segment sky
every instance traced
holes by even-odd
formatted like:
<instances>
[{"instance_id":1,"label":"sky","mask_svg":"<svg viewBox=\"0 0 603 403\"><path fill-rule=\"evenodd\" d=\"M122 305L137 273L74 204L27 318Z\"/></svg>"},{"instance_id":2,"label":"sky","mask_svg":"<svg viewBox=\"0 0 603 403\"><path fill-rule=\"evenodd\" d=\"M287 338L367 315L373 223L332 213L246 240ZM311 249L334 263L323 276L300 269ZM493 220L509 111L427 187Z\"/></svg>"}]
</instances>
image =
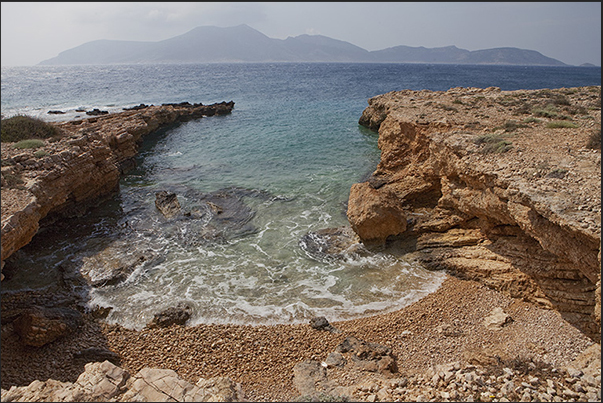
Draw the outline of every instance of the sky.
<instances>
[{"instance_id":1,"label":"sky","mask_svg":"<svg viewBox=\"0 0 603 403\"><path fill-rule=\"evenodd\" d=\"M320 35L349 42L370 51L401 45L432 48L454 45L471 51L501 47L512 47L533 50L571 65L590 63L601 67L601 2L330 2L109 2L1 2L1 66L30 66L54 57L61 52L90 41L102 39L139 41L159 41L183 34L198 26L228 27L245 24L272 38L282 39L303 34Z\"/></svg>"}]
</instances>

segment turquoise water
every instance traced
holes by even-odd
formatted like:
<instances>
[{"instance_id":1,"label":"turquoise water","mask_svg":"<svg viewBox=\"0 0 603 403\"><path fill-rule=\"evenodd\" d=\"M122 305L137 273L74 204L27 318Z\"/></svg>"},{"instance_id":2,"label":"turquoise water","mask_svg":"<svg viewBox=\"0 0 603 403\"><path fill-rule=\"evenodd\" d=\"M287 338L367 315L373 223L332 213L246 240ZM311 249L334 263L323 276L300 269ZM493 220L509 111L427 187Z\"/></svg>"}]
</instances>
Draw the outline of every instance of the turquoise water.
<instances>
[{"instance_id":1,"label":"turquoise water","mask_svg":"<svg viewBox=\"0 0 603 403\"><path fill-rule=\"evenodd\" d=\"M297 323L321 314L332 320L352 318L400 308L437 289L444 276L411 263L395 251L350 253L336 259L310 254L299 241L309 232L347 225L345 211L351 185L364 179L380 161L376 135L356 123L371 96L406 88L440 90L458 86L499 86L503 89L567 87L581 85L600 85L600 68L531 68L486 66L324 64L229 64L219 65L113 66L2 68L2 115L25 113L50 120L75 118L79 107L118 111L127 106L187 101L209 103L234 100L235 107L231 115L204 118L149 136L141 148L137 167L122 179L119 194L84 218L46 231L46 239L35 240L6 263L21 269L3 284L3 291L46 287L57 278L58 267L75 274L99 256L126 261L138 252L146 258L122 284L84 289L90 305L112 306L107 321L139 329L158 312L183 300L194 308L191 323ZM165 220L154 207L155 191L175 191L185 212L199 206L199 197L225 191L241 211L242 223L226 227L224 239L207 241L203 236L212 224L202 219ZM66 115L46 115L47 110L66 110Z\"/></svg>"}]
</instances>

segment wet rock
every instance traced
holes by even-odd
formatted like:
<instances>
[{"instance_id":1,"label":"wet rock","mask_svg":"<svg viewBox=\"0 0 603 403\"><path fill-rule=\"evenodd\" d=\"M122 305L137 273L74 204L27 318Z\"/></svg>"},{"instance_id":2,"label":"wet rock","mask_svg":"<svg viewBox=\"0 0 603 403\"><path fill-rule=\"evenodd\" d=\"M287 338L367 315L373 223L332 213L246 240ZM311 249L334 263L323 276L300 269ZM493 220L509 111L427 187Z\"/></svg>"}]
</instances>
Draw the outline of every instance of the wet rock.
<instances>
[{"instance_id":1,"label":"wet rock","mask_svg":"<svg viewBox=\"0 0 603 403\"><path fill-rule=\"evenodd\" d=\"M108 111L104 111L97 109L99 108L94 108L93 110L89 111L86 112L87 115L94 116L104 115L109 113Z\"/></svg>"},{"instance_id":2,"label":"wet rock","mask_svg":"<svg viewBox=\"0 0 603 403\"><path fill-rule=\"evenodd\" d=\"M175 193L170 192L166 191L161 191L155 193L156 198L155 205L160 212L168 219L173 217L179 214L181 210L181 206Z\"/></svg>"},{"instance_id":3,"label":"wet rock","mask_svg":"<svg viewBox=\"0 0 603 403\"><path fill-rule=\"evenodd\" d=\"M334 333L339 333L340 331L332 326L325 317L321 316L322 317L315 317L310 320L310 325L313 329L320 330L328 331Z\"/></svg>"},{"instance_id":4,"label":"wet rock","mask_svg":"<svg viewBox=\"0 0 603 403\"><path fill-rule=\"evenodd\" d=\"M23 343L31 346L40 347L68 334L76 330L82 323L82 319L81 315L78 311L68 308L45 308L36 306L22 313L13 323L15 332L20 336Z\"/></svg>"},{"instance_id":5,"label":"wet rock","mask_svg":"<svg viewBox=\"0 0 603 403\"><path fill-rule=\"evenodd\" d=\"M149 249L140 249L136 246L128 245L121 242L114 242L102 250L95 254L82 259L82 264L79 271L88 284L94 287L100 287L116 285L125 281L134 271L143 266L155 262L158 258L157 254Z\"/></svg>"},{"instance_id":6,"label":"wet rock","mask_svg":"<svg viewBox=\"0 0 603 403\"><path fill-rule=\"evenodd\" d=\"M177 306L168 308L160 313L154 315L152 321L147 324L147 327L152 328L161 328L168 327L175 324L178 325L183 325L187 322L190 317L192 312L192 308L188 305L184 303L179 303Z\"/></svg>"},{"instance_id":7,"label":"wet rock","mask_svg":"<svg viewBox=\"0 0 603 403\"><path fill-rule=\"evenodd\" d=\"M311 257L319 261L326 260L344 259L346 256L355 255L365 255L370 254L360 242L359 238L349 226L344 227L330 228L309 232L302 237L299 242L300 247Z\"/></svg>"},{"instance_id":8,"label":"wet rock","mask_svg":"<svg viewBox=\"0 0 603 403\"><path fill-rule=\"evenodd\" d=\"M60 110L51 110L46 113L48 114L65 114L65 112Z\"/></svg>"},{"instance_id":9,"label":"wet rock","mask_svg":"<svg viewBox=\"0 0 603 403\"><path fill-rule=\"evenodd\" d=\"M149 105L144 105L146 104L142 103L138 105L133 107L127 108L121 108L125 111L135 110L139 110L144 109L149 107Z\"/></svg>"}]
</instances>

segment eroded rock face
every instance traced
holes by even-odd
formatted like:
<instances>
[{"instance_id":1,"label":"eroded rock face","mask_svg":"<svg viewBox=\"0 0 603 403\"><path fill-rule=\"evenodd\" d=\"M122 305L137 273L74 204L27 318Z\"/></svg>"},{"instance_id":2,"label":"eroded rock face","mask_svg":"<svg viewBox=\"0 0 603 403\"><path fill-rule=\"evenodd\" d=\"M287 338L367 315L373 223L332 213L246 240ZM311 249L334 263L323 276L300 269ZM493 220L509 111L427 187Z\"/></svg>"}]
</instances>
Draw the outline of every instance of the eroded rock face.
<instances>
[{"instance_id":1,"label":"eroded rock face","mask_svg":"<svg viewBox=\"0 0 603 403\"><path fill-rule=\"evenodd\" d=\"M387 236L399 234L400 245L422 264L433 269L445 269L462 277L481 281L489 286L546 307L557 309L566 319L596 340L600 339L600 150L586 148L590 138L600 127L600 86L557 90L501 91L497 88L454 88L446 92L410 91L393 92L372 98L358 123L379 131L380 162L370 181L352 186L348 213L349 223L362 240L384 240ZM576 127L569 129L554 128L554 118L537 115L539 110L555 100L564 100L559 106L571 117L579 110L589 117L572 118ZM384 212L379 212L380 206L389 206Z\"/></svg>"},{"instance_id":2,"label":"eroded rock face","mask_svg":"<svg viewBox=\"0 0 603 403\"><path fill-rule=\"evenodd\" d=\"M13 164L2 168L2 204L1 255L0 260L4 261L17 250L29 243L38 230L40 221L46 217L77 216L85 212L90 205L100 202L118 189L120 174L131 165L143 137L160 128L205 116L229 114L234 106L234 102L223 102L206 106L199 104L150 106L140 110L132 110L74 121L55 123L66 134L56 142L46 142L44 149L47 155L40 157L34 156L34 150L17 150L9 143L2 143L2 160ZM11 186L4 175L19 179L21 186Z\"/></svg>"}]
</instances>

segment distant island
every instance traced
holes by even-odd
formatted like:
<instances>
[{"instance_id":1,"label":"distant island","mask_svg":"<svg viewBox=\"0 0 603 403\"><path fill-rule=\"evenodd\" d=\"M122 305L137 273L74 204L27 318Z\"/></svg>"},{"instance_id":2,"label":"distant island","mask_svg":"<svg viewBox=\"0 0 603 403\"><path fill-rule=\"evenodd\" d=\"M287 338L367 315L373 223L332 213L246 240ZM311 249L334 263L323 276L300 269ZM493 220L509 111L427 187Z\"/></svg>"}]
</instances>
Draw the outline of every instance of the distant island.
<instances>
[{"instance_id":1,"label":"distant island","mask_svg":"<svg viewBox=\"0 0 603 403\"><path fill-rule=\"evenodd\" d=\"M369 51L350 43L320 35L300 35L282 40L271 38L244 24L239 26L224 28L209 26L197 27L186 33L169 39L155 42L108 40L98 40L89 42L62 52L56 57L40 62L39 65L135 64L170 63L282 62L353 62L376 63L418 63L512 65L569 66L563 62L543 55L537 51L508 47L471 51L451 46L435 48L397 46L375 51Z\"/></svg>"}]
</instances>

